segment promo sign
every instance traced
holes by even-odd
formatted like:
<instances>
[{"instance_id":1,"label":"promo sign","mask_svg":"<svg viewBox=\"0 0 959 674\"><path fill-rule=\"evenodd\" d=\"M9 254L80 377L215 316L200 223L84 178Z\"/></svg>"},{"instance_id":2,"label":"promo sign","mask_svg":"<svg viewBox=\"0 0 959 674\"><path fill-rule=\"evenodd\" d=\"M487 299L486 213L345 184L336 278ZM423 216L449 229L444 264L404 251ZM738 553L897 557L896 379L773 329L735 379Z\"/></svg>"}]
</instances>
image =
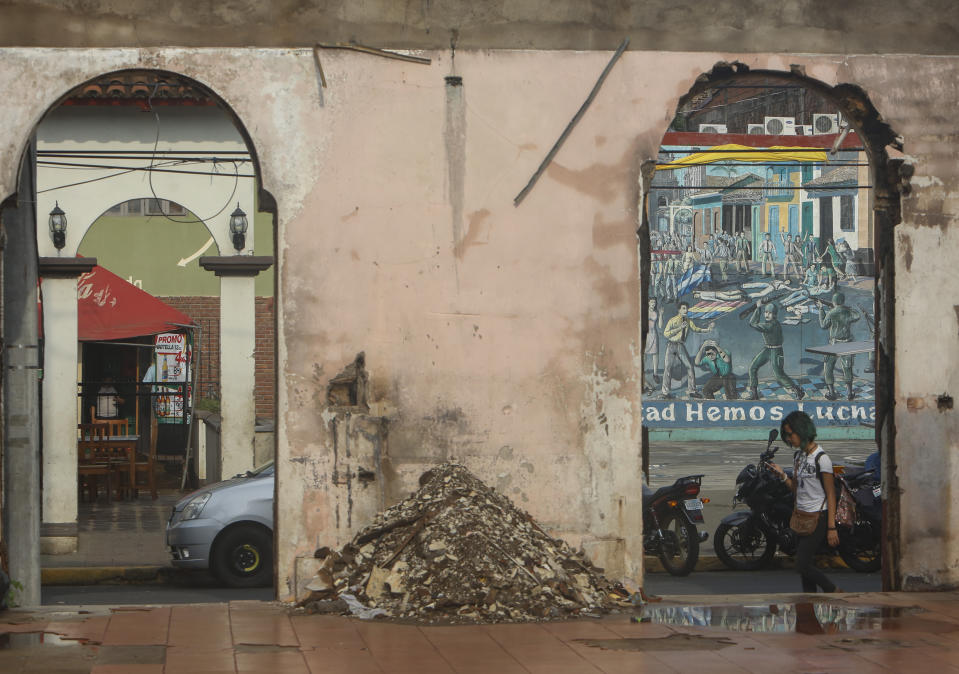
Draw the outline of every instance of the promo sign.
<instances>
[{"instance_id":1,"label":"promo sign","mask_svg":"<svg viewBox=\"0 0 959 674\"><path fill-rule=\"evenodd\" d=\"M192 354L187 336L181 333L162 333L155 336L156 378L157 383L170 382L182 383L185 387L189 379L189 362ZM154 395L154 408L159 423L180 423L184 420L183 397L180 393L182 387L155 387L154 393L162 393L158 396ZM187 401L189 406L191 390L187 389Z\"/></svg>"}]
</instances>

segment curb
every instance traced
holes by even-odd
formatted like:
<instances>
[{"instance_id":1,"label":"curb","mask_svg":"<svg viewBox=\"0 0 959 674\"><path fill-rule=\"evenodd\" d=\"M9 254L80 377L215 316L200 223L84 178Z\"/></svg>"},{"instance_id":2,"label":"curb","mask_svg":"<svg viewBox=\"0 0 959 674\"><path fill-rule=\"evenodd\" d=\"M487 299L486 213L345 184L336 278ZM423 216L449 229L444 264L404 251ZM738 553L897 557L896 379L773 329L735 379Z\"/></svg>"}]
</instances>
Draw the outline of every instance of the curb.
<instances>
[{"instance_id":1,"label":"curb","mask_svg":"<svg viewBox=\"0 0 959 674\"><path fill-rule=\"evenodd\" d=\"M159 566L91 566L89 567L50 567L41 569L41 584L49 586L80 585L168 584L181 580L185 574L171 567Z\"/></svg>"},{"instance_id":2,"label":"curb","mask_svg":"<svg viewBox=\"0 0 959 674\"><path fill-rule=\"evenodd\" d=\"M712 571L733 571L714 555L701 555L698 559L694 572ZM850 568L837 556L832 557L820 556L816 558L816 567L830 569L846 569ZM777 555L764 570L790 569L794 568L794 558ZM667 573L658 557L646 555L644 559L644 572L649 573Z\"/></svg>"},{"instance_id":3,"label":"curb","mask_svg":"<svg viewBox=\"0 0 959 674\"><path fill-rule=\"evenodd\" d=\"M216 581L206 572L177 569L169 566L90 566L88 567L50 567L41 569L41 583L46 586L91 585L153 585L208 586ZM722 571L731 571L714 555L700 555L695 568L695 572ZM644 557L644 572L649 573L667 573L657 557L648 556ZM848 568L839 557L822 557L817 560L817 566L822 568L841 569ZM793 558L776 556L767 568L769 570L794 568Z\"/></svg>"}]
</instances>

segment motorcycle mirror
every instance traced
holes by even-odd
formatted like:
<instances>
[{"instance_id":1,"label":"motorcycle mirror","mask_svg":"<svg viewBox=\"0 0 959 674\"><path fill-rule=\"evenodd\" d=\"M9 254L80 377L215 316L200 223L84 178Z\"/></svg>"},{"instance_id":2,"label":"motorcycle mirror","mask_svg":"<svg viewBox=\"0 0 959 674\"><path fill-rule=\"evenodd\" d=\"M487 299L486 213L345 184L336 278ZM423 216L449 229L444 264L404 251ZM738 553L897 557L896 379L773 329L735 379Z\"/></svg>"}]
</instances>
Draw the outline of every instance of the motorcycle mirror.
<instances>
[{"instance_id":1,"label":"motorcycle mirror","mask_svg":"<svg viewBox=\"0 0 959 674\"><path fill-rule=\"evenodd\" d=\"M770 444L776 440L778 436L778 431L777 429L773 429L769 431L768 439L768 443Z\"/></svg>"}]
</instances>

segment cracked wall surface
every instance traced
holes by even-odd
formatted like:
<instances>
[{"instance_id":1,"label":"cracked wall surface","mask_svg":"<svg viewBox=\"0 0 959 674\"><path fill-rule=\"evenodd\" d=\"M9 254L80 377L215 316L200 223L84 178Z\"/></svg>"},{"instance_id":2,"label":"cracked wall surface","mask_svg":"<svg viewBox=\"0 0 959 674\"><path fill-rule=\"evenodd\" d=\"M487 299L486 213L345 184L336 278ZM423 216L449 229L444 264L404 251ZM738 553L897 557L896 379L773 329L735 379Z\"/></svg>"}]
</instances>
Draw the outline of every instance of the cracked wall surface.
<instances>
[{"instance_id":1,"label":"cracked wall surface","mask_svg":"<svg viewBox=\"0 0 959 674\"><path fill-rule=\"evenodd\" d=\"M262 185L277 203L277 539L280 598L293 596L297 559L309 559L317 545L341 545L349 532L334 524L351 497L334 480L335 461L327 395L328 381L364 350L370 416L383 420L387 440L380 450L377 488L365 490L389 504L408 495L422 471L439 460L459 460L559 535L587 548L601 566L636 581L641 568L640 511L639 268L636 237L641 162L653 158L680 97L719 60L740 60L752 68L785 71L798 62L823 83L854 82L866 90L886 121L902 136L918 181L902 204L902 223L897 226L897 339L895 391L904 547L902 574L928 586L959 585L959 543L954 536L959 498L948 487L959 475L956 412L936 402L959 389L959 333L955 309L959 280L951 263L959 249L953 221L958 211L959 173L949 160L959 148L950 124L929 111L950 109L959 103L959 58L627 51L547 171L517 209L512 201L580 105L609 58L609 52L456 51L455 68L463 89L451 98L446 80L452 69L450 50L429 51L430 66L341 51L321 54L328 86L320 99L311 50L158 48L85 50L0 49L0 86L6 95L0 107L0 197L16 193L16 164L33 125L59 96L90 77L127 67L163 68L197 79L222 97L241 121L256 153ZM909 410L906 398L925 399L925 407Z\"/></svg>"}]
</instances>

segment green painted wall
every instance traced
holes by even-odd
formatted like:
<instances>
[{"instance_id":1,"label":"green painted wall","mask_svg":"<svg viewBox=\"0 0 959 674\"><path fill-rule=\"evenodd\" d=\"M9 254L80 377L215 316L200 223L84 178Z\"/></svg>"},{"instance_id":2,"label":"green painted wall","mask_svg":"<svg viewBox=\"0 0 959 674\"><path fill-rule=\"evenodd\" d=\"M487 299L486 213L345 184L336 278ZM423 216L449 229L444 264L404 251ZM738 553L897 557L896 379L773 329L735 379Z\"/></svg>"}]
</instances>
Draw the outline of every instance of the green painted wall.
<instances>
[{"instance_id":1,"label":"green painted wall","mask_svg":"<svg viewBox=\"0 0 959 674\"><path fill-rule=\"evenodd\" d=\"M210 232L203 223L174 221L161 216L101 216L89 229L79 248L79 255L96 257L99 264L125 279L142 283L142 289L155 296L220 296L220 279L199 266L197 253L211 240ZM254 252L259 255L274 255L272 215L268 213L256 213L254 224ZM256 296L273 297L274 271L272 267L256 276L255 287ZM221 254L214 242L201 255L212 256ZM193 257L183 267L178 263ZM194 220L194 216L186 216L185 220ZM228 255L234 251L222 251Z\"/></svg>"}]
</instances>

